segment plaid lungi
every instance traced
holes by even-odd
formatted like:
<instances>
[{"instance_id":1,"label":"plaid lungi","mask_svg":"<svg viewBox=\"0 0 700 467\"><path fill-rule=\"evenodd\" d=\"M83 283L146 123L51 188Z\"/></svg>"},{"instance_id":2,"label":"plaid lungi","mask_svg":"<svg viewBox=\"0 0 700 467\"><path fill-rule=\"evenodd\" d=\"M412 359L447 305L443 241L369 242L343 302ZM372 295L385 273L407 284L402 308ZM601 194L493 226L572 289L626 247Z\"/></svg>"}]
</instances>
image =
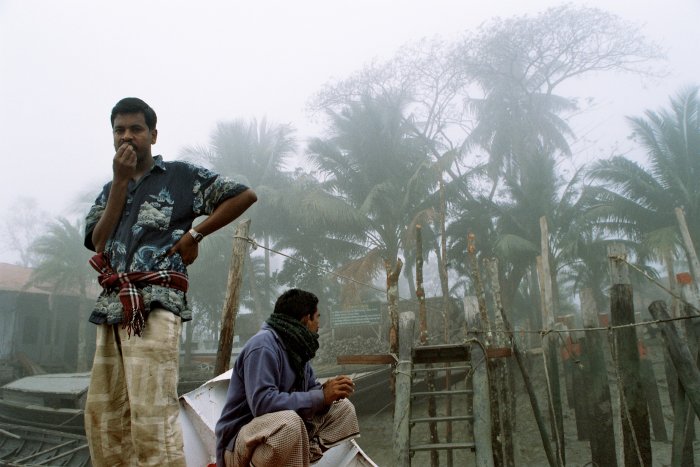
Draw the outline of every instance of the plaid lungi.
<instances>
[{"instance_id":1,"label":"plaid lungi","mask_svg":"<svg viewBox=\"0 0 700 467\"><path fill-rule=\"evenodd\" d=\"M97 331L97 344L85 409L85 425L93 467L134 466L185 466L182 432L178 421L179 407L177 391L181 319L168 310L155 308L150 312L147 325L141 337L127 338L127 331L118 325L99 325Z\"/></svg>"},{"instance_id":2,"label":"plaid lungi","mask_svg":"<svg viewBox=\"0 0 700 467\"><path fill-rule=\"evenodd\" d=\"M269 466L282 467L307 467L313 462L318 461L326 450L348 439L359 436L359 427L354 407L349 400L345 399L332 404L327 414L315 416L311 421L305 421L295 412L290 410L270 413L257 417L247 424L239 431L233 451L225 451L224 458L227 467L265 467Z\"/></svg>"}]
</instances>

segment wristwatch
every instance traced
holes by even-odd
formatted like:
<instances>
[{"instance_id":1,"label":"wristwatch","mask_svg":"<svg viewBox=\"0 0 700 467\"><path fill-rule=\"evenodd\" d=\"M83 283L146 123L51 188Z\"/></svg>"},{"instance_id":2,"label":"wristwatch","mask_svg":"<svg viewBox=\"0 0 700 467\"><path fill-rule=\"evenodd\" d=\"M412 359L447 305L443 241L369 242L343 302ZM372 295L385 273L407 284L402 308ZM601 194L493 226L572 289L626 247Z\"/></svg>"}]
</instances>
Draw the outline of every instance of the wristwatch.
<instances>
[{"instance_id":1,"label":"wristwatch","mask_svg":"<svg viewBox=\"0 0 700 467\"><path fill-rule=\"evenodd\" d=\"M198 243L202 241L204 237L204 235L198 232L192 228L192 229L189 230L189 234L193 237L196 242Z\"/></svg>"}]
</instances>

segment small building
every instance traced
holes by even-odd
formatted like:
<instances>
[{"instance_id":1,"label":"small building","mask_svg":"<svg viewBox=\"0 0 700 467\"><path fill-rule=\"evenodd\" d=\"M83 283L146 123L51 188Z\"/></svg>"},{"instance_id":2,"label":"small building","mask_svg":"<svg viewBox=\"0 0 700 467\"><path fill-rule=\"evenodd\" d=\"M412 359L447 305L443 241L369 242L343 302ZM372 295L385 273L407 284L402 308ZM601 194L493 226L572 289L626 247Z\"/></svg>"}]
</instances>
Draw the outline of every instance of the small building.
<instances>
[{"instance_id":1,"label":"small building","mask_svg":"<svg viewBox=\"0 0 700 467\"><path fill-rule=\"evenodd\" d=\"M30 280L33 269L5 263L0 263L0 331L0 361L18 363L25 366L35 364L50 372L72 372L77 370L78 336L80 320L87 320L90 311L99 292L97 285L90 287L86 298L81 299L79 291L72 291L53 293L50 287L31 285ZM87 350L87 362L91 364L95 346L95 326L87 323L85 327ZM83 316L78 316L82 310Z\"/></svg>"}]
</instances>

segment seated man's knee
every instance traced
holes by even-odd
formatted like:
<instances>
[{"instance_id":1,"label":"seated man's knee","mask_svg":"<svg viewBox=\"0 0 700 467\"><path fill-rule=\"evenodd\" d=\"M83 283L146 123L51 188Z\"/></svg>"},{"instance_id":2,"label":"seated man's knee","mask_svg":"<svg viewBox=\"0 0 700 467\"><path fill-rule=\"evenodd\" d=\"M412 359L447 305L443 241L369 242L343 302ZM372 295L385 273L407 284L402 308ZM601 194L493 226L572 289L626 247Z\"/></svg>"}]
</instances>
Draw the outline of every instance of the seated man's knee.
<instances>
[{"instance_id":1,"label":"seated man's knee","mask_svg":"<svg viewBox=\"0 0 700 467\"><path fill-rule=\"evenodd\" d=\"M281 428L279 434L289 438L291 441L299 438L306 433L306 427L301 417L293 410L286 410L276 413L280 421Z\"/></svg>"},{"instance_id":2,"label":"seated man's knee","mask_svg":"<svg viewBox=\"0 0 700 467\"><path fill-rule=\"evenodd\" d=\"M353 404L347 399L342 399L333 404L332 409L342 416L351 416L355 417L356 416L355 412L355 408Z\"/></svg>"}]
</instances>

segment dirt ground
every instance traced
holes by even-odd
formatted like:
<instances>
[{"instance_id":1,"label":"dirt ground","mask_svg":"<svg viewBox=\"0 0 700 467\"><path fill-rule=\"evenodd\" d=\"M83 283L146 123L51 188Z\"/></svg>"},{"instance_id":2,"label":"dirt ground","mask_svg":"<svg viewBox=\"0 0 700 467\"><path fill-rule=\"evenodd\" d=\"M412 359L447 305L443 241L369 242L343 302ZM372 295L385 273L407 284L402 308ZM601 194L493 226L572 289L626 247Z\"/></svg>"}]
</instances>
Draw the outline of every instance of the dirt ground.
<instances>
[{"instance_id":1,"label":"dirt ground","mask_svg":"<svg viewBox=\"0 0 700 467\"><path fill-rule=\"evenodd\" d=\"M547 466L548 464L531 406L523 385L521 375L518 371L515 376L516 386L516 423L514 437L515 466ZM364 414L360 408L360 425L362 435L358 442L364 451L381 467L392 467L396 465L393 459L393 403L384 409ZM673 434L673 415L665 375L663 349L660 341L651 341L648 345L648 353L659 389L667 436L669 441L656 441L652 430L652 454L654 466L670 466L671 452L671 441ZM564 418L566 467L592 466L589 441L579 441L577 435L575 413L569 405L565 391L565 381L562 374L561 382ZM534 382L539 404L543 411L547 409L547 396L541 355L531 361L531 377ZM611 396L613 401L614 425L619 466L624 465L621 455L621 444L620 424L615 402L619 400L614 369L609 361L608 367L611 385ZM475 466L473 452L455 452L453 466ZM427 453L417 453L412 460L412 466L429 466L430 461ZM696 441L694 445L695 465L700 465L700 444ZM465 413L466 407L455 403L453 407L453 414ZM423 428L415 431L411 439L426 435L427 429ZM415 410L425 411L426 401L418 401ZM440 465L448 465L445 453L440 453ZM458 427L454 427L455 440L461 435L466 436ZM444 428L440 428L440 438L444 441ZM698 423L696 418L696 433L700 433ZM549 428L549 417L545 414L546 423ZM469 426L461 429L470 430Z\"/></svg>"}]
</instances>

